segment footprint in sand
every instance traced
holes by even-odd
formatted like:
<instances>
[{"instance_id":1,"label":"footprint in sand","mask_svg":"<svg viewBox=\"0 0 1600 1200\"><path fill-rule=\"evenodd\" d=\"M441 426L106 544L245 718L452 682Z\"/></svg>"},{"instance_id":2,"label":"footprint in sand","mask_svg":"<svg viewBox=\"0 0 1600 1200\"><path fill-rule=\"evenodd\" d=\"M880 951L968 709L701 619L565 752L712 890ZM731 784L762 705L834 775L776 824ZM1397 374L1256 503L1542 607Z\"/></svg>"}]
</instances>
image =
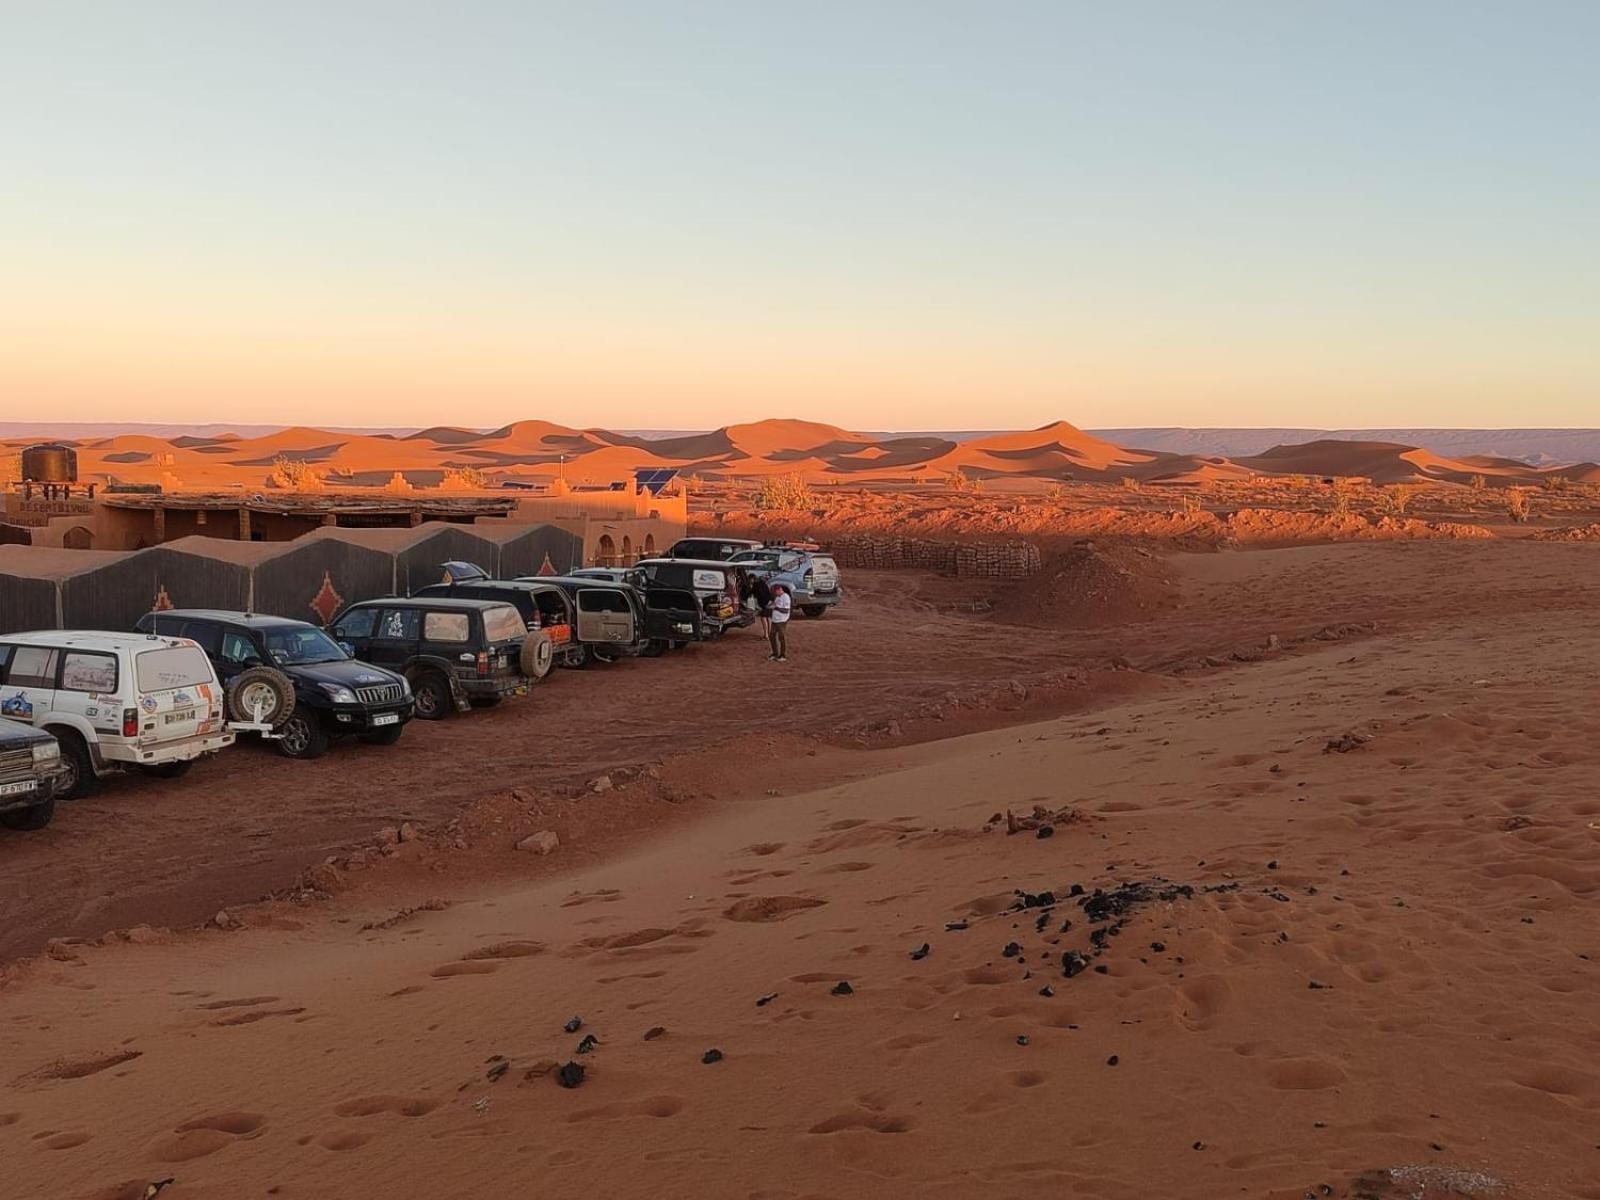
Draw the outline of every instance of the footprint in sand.
<instances>
[{"instance_id":1,"label":"footprint in sand","mask_svg":"<svg viewBox=\"0 0 1600 1200\"><path fill-rule=\"evenodd\" d=\"M14 1112L7 1113L0 1113L0 1128L4 1128L15 1124L19 1122L22 1114Z\"/></svg>"},{"instance_id":2,"label":"footprint in sand","mask_svg":"<svg viewBox=\"0 0 1600 1200\"><path fill-rule=\"evenodd\" d=\"M769 842L767 843L758 843L745 848L744 853L760 856L767 856L782 850L786 844L779 842Z\"/></svg>"},{"instance_id":3,"label":"footprint in sand","mask_svg":"<svg viewBox=\"0 0 1600 1200\"><path fill-rule=\"evenodd\" d=\"M669 1118L684 1110L684 1101L677 1096L661 1095L634 1101L627 1101L576 1111L564 1118L569 1124L599 1119L606 1120L629 1117Z\"/></svg>"},{"instance_id":4,"label":"footprint in sand","mask_svg":"<svg viewBox=\"0 0 1600 1200\"><path fill-rule=\"evenodd\" d=\"M298 1016L306 1011L302 1006L277 1009L259 1009L237 1013L215 1019L210 1024L221 1027L230 1027L246 1025L270 1018L284 1016Z\"/></svg>"},{"instance_id":5,"label":"footprint in sand","mask_svg":"<svg viewBox=\"0 0 1600 1200\"><path fill-rule=\"evenodd\" d=\"M92 1136L89 1132L80 1130L74 1131L47 1131L35 1135L33 1140L50 1149L57 1150L71 1149L88 1142Z\"/></svg>"},{"instance_id":6,"label":"footprint in sand","mask_svg":"<svg viewBox=\"0 0 1600 1200\"><path fill-rule=\"evenodd\" d=\"M1272 1086L1284 1090L1320 1090L1337 1086L1346 1080L1345 1072L1334 1062L1320 1058L1309 1057L1279 1060L1269 1066L1269 1080Z\"/></svg>"},{"instance_id":7,"label":"footprint in sand","mask_svg":"<svg viewBox=\"0 0 1600 1200\"><path fill-rule=\"evenodd\" d=\"M881 1113L865 1112L854 1112L831 1117L811 1127L809 1133L819 1135L856 1131L866 1131L881 1134L894 1134L909 1132L914 1127L909 1120Z\"/></svg>"},{"instance_id":8,"label":"footprint in sand","mask_svg":"<svg viewBox=\"0 0 1600 1200\"><path fill-rule=\"evenodd\" d=\"M738 901L726 909L723 914L729 921L752 923L764 923L782 920L806 910L822 906L827 902L819 899L796 896L771 896L767 897L748 897Z\"/></svg>"},{"instance_id":9,"label":"footprint in sand","mask_svg":"<svg viewBox=\"0 0 1600 1200\"><path fill-rule=\"evenodd\" d=\"M608 903L620 900L623 893L618 889L601 889L594 892L574 894L562 903L561 907L578 907L593 903Z\"/></svg>"},{"instance_id":10,"label":"footprint in sand","mask_svg":"<svg viewBox=\"0 0 1600 1200\"><path fill-rule=\"evenodd\" d=\"M263 1131L265 1121L261 1115L247 1112L227 1112L193 1119L177 1126L171 1135L159 1139L151 1145L151 1156L158 1161L171 1163L184 1162L210 1155L237 1141L253 1138Z\"/></svg>"},{"instance_id":11,"label":"footprint in sand","mask_svg":"<svg viewBox=\"0 0 1600 1200\"><path fill-rule=\"evenodd\" d=\"M512 940L494 944L471 951L462 956L463 961L496 960L530 957L544 952L547 947L542 943L530 940Z\"/></svg>"},{"instance_id":12,"label":"footprint in sand","mask_svg":"<svg viewBox=\"0 0 1600 1200\"><path fill-rule=\"evenodd\" d=\"M499 969L499 962L491 960L463 960L444 964L433 969L430 973L434 978L449 978L470 975L483 975L493 973Z\"/></svg>"},{"instance_id":13,"label":"footprint in sand","mask_svg":"<svg viewBox=\"0 0 1600 1200\"><path fill-rule=\"evenodd\" d=\"M219 1000L201 1004L196 1007L204 1010L220 1010L245 1007L254 1007L278 1002L280 997L271 995L244 998Z\"/></svg>"},{"instance_id":14,"label":"footprint in sand","mask_svg":"<svg viewBox=\"0 0 1600 1200\"><path fill-rule=\"evenodd\" d=\"M316 1144L325 1149L336 1152L359 1148L371 1140L372 1134L351 1130L331 1131L316 1138Z\"/></svg>"},{"instance_id":15,"label":"footprint in sand","mask_svg":"<svg viewBox=\"0 0 1600 1200\"><path fill-rule=\"evenodd\" d=\"M79 1059L63 1059L47 1065L32 1073L31 1078L42 1080L73 1080L88 1077L141 1057L143 1052L134 1050L125 1050L94 1055Z\"/></svg>"},{"instance_id":16,"label":"footprint in sand","mask_svg":"<svg viewBox=\"0 0 1600 1200\"><path fill-rule=\"evenodd\" d=\"M424 1116L438 1108L442 1102L428 1097L413 1097L393 1095L377 1095L353 1099L339 1104L333 1110L336 1115L343 1117L361 1117L387 1113L412 1118Z\"/></svg>"}]
</instances>

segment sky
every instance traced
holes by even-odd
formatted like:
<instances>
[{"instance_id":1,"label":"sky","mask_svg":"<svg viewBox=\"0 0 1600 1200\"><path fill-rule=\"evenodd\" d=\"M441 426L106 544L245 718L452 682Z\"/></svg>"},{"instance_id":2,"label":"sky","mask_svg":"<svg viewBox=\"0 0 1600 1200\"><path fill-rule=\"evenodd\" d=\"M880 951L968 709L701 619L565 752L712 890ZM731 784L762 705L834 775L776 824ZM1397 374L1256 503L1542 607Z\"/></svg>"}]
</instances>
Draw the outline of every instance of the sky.
<instances>
[{"instance_id":1,"label":"sky","mask_svg":"<svg viewBox=\"0 0 1600 1200\"><path fill-rule=\"evenodd\" d=\"M775 415L874 429L1021 428L1063 418L1082 426L1600 426L1600 4L1559 0L1188 0L913 2L409 0L0 2L0 419L488 427L525 417L612 428L701 428Z\"/></svg>"}]
</instances>

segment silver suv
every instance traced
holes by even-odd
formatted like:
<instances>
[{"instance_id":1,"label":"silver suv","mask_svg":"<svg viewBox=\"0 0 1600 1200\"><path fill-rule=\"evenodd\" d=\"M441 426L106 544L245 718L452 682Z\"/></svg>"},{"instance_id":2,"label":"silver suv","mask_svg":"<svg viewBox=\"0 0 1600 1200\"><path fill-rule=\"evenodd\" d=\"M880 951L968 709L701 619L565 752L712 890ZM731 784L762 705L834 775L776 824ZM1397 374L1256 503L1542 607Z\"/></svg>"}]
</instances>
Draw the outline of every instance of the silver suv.
<instances>
[{"instance_id":1,"label":"silver suv","mask_svg":"<svg viewBox=\"0 0 1600 1200\"><path fill-rule=\"evenodd\" d=\"M844 598L838 566L832 556L821 552L819 548L808 544L766 546L737 553L729 560L730 564L742 567L752 576L783 584L789 592L793 606L808 618L821 618Z\"/></svg>"}]
</instances>

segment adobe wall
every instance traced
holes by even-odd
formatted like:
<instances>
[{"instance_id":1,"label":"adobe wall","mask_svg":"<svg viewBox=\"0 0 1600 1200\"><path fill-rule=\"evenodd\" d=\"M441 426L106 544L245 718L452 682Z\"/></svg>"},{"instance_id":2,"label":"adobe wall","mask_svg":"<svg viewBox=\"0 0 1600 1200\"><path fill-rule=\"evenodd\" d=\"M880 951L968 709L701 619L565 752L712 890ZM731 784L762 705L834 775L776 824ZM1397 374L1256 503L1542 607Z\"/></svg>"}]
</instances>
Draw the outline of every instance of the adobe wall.
<instances>
[{"instance_id":1,"label":"adobe wall","mask_svg":"<svg viewBox=\"0 0 1600 1200\"><path fill-rule=\"evenodd\" d=\"M833 538L829 544L835 559L841 567L884 568L917 568L964 577L1007 579L1026 578L1041 570L1041 555L1037 545L1024 541L967 543L942 540L862 535Z\"/></svg>"}]
</instances>

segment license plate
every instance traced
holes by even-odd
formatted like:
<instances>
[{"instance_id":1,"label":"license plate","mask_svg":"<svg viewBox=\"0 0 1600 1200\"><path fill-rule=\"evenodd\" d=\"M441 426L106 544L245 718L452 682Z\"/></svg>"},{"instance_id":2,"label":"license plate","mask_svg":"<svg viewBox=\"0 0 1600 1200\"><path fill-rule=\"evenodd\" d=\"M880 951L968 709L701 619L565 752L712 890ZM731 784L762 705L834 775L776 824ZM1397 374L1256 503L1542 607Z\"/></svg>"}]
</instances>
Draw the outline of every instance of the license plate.
<instances>
[{"instance_id":1,"label":"license plate","mask_svg":"<svg viewBox=\"0 0 1600 1200\"><path fill-rule=\"evenodd\" d=\"M176 710L164 714L163 723L169 725L191 723L195 720L196 710L190 707L190 709Z\"/></svg>"},{"instance_id":2,"label":"license plate","mask_svg":"<svg viewBox=\"0 0 1600 1200\"><path fill-rule=\"evenodd\" d=\"M35 791L38 782L34 780L25 780L19 782L0 784L0 796L15 795Z\"/></svg>"},{"instance_id":3,"label":"license plate","mask_svg":"<svg viewBox=\"0 0 1600 1200\"><path fill-rule=\"evenodd\" d=\"M373 726L384 726L396 724L399 719L398 714L391 713L374 715L371 722Z\"/></svg>"}]
</instances>

